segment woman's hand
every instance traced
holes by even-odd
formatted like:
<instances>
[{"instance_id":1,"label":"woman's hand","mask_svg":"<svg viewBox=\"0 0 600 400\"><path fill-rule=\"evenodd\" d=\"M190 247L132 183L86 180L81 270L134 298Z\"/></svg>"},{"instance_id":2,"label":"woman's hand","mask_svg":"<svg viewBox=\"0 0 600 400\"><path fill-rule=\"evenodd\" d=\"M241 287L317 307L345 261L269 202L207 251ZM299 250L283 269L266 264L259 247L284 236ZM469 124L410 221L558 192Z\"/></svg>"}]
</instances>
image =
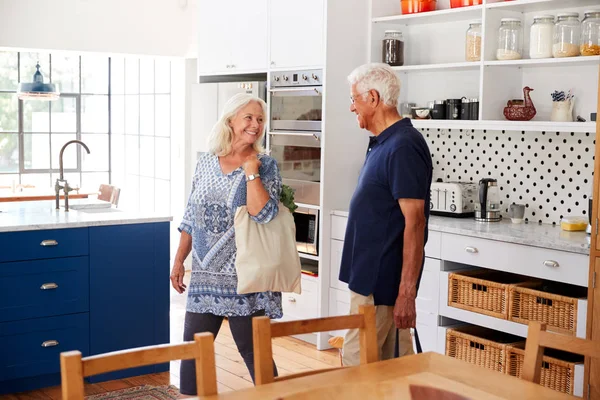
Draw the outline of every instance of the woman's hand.
<instances>
[{"instance_id":1,"label":"woman's hand","mask_svg":"<svg viewBox=\"0 0 600 400\"><path fill-rule=\"evenodd\" d=\"M253 155L246 157L246 158L242 166L245 172L246 176L253 174L258 174L259 172L259 168L262 164L260 160L258 159L257 155Z\"/></svg>"},{"instance_id":2,"label":"woman's hand","mask_svg":"<svg viewBox=\"0 0 600 400\"><path fill-rule=\"evenodd\" d=\"M185 270L184 266L182 262L176 260L174 264L170 278L173 288L180 294L184 292L187 286L183 283L184 273L185 275Z\"/></svg>"}]
</instances>

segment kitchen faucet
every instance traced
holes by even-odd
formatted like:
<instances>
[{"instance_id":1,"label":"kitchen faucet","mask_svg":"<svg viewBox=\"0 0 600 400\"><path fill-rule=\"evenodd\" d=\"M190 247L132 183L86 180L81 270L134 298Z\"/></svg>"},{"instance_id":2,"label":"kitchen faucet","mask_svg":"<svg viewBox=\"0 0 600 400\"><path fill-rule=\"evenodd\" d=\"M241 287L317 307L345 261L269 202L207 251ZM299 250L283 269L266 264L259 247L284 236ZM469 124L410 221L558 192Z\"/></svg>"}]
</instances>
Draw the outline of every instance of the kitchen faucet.
<instances>
[{"instance_id":1,"label":"kitchen faucet","mask_svg":"<svg viewBox=\"0 0 600 400\"><path fill-rule=\"evenodd\" d=\"M64 144L60 151L59 156L59 161L60 177L56 181L55 185L56 201L56 209L58 210L60 207L59 201L60 199L60 190L63 189L65 196L65 211L68 212L69 211L68 204L68 193L74 189L69 186L67 181L64 179L63 166L63 154L65 149L69 144L76 143L84 147L88 154L90 154L90 151L86 144L79 140L71 140Z\"/></svg>"}]
</instances>

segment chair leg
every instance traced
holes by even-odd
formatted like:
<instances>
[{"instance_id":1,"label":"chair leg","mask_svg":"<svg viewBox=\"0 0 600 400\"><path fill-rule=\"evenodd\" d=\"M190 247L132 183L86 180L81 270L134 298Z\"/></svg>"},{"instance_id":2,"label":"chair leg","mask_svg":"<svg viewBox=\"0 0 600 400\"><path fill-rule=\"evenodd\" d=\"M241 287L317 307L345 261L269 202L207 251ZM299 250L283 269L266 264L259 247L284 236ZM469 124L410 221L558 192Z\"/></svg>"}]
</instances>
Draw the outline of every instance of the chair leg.
<instances>
[{"instance_id":1,"label":"chair leg","mask_svg":"<svg viewBox=\"0 0 600 400\"><path fill-rule=\"evenodd\" d=\"M255 382L256 386L274 382L274 372L272 351L271 324L269 317L254 317L252 321L253 325L254 362L255 374Z\"/></svg>"},{"instance_id":2,"label":"chair leg","mask_svg":"<svg viewBox=\"0 0 600 400\"><path fill-rule=\"evenodd\" d=\"M358 312L364 316L364 327L359 331L360 349L360 363L363 364L375 362L379 361L379 351L377 342L376 319L376 314L375 307L371 305L361 305Z\"/></svg>"},{"instance_id":3,"label":"chair leg","mask_svg":"<svg viewBox=\"0 0 600 400\"><path fill-rule=\"evenodd\" d=\"M61 385L62 399L67 400L84 400L84 394L83 372L82 363L82 354L78 351L70 351L68 352L64 352L60 354L61 380Z\"/></svg>"},{"instance_id":4,"label":"chair leg","mask_svg":"<svg viewBox=\"0 0 600 400\"><path fill-rule=\"evenodd\" d=\"M214 339L212 333L206 332L194 334L194 340L197 345L197 350L200 354L196 354L196 372L197 392L199 396L204 396L215 395L218 393L217 384L215 360Z\"/></svg>"}]
</instances>

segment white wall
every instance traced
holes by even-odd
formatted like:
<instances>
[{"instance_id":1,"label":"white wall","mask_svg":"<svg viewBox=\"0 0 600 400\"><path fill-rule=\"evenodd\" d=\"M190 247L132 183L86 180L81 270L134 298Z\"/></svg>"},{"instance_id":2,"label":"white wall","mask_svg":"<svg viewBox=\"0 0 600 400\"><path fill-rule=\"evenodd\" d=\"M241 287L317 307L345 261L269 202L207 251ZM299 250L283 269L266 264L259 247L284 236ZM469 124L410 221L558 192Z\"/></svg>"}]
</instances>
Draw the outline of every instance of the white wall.
<instances>
[{"instance_id":1,"label":"white wall","mask_svg":"<svg viewBox=\"0 0 600 400\"><path fill-rule=\"evenodd\" d=\"M0 0L0 47L35 49L64 50L167 56L194 57L196 53L196 18L197 0L23 0Z\"/></svg>"}]
</instances>

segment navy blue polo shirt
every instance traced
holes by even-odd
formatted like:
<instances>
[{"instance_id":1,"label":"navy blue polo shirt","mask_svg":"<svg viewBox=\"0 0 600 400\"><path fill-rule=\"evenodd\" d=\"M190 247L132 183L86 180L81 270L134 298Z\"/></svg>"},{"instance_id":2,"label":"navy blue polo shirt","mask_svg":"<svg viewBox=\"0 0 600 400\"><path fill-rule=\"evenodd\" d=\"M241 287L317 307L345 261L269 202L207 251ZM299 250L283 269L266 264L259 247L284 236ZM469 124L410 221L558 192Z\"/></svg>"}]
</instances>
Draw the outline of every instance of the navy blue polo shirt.
<instances>
[{"instance_id":1,"label":"navy blue polo shirt","mask_svg":"<svg viewBox=\"0 0 600 400\"><path fill-rule=\"evenodd\" d=\"M428 146L421 133L413 127L409 119L402 119L392 125L375 137L371 138L365 162L360 173L357 186L351 201L342 257L339 280L349 284L349 289L364 296L373 294L375 305L394 305L397 297L401 278L403 255L403 240L405 221L398 202L399 199L423 199L425 203L425 217L428 222L430 203L430 189L432 177L432 162ZM428 230L426 223L425 232L425 243L427 242Z\"/></svg>"}]
</instances>

